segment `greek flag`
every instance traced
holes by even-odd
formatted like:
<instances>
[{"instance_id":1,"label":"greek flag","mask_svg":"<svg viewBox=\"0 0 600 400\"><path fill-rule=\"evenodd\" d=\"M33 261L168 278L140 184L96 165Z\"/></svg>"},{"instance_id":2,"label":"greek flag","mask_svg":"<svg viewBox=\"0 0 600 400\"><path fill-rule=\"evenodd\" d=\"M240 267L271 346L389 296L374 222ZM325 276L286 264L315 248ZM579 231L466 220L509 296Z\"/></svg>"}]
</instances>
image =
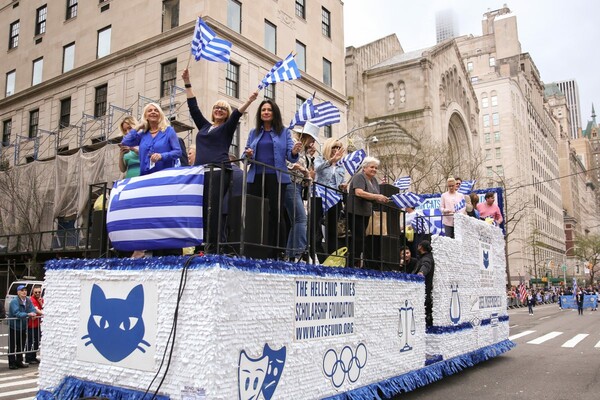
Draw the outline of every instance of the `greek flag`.
<instances>
[{"instance_id":1,"label":"greek flag","mask_svg":"<svg viewBox=\"0 0 600 400\"><path fill-rule=\"evenodd\" d=\"M354 175L362 163L366 156L365 150L361 149L345 156L339 161L338 161L337 165L343 165L350 175Z\"/></svg>"},{"instance_id":2,"label":"greek flag","mask_svg":"<svg viewBox=\"0 0 600 400\"><path fill-rule=\"evenodd\" d=\"M472 180L470 181L462 181L460 187L459 185L458 193L460 193L466 195L472 192L472 190L476 182L476 180Z\"/></svg>"},{"instance_id":3,"label":"greek flag","mask_svg":"<svg viewBox=\"0 0 600 400\"><path fill-rule=\"evenodd\" d=\"M437 209L424 209L420 211L424 214L421 216L417 216L411 223L411 224L416 232L422 234L422 233L436 235L443 235L443 230L442 217L441 210Z\"/></svg>"},{"instance_id":4,"label":"greek flag","mask_svg":"<svg viewBox=\"0 0 600 400\"><path fill-rule=\"evenodd\" d=\"M576 279L577 278L573 277L573 297L576 298L578 288Z\"/></svg>"},{"instance_id":5,"label":"greek flag","mask_svg":"<svg viewBox=\"0 0 600 400\"><path fill-rule=\"evenodd\" d=\"M411 192L406 192L408 193L396 194L391 197L394 202L398 207L403 208L409 207L414 208L421 204L425 200L420 196Z\"/></svg>"},{"instance_id":6,"label":"greek flag","mask_svg":"<svg viewBox=\"0 0 600 400\"><path fill-rule=\"evenodd\" d=\"M393 186L397 187L399 190L404 191L408 190L411 184L411 177L409 176L403 176L405 177L401 177L394 181Z\"/></svg>"},{"instance_id":7,"label":"greek flag","mask_svg":"<svg viewBox=\"0 0 600 400\"><path fill-rule=\"evenodd\" d=\"M331 189L326 188L318 184L314 184L314 192L315 196L323 198L323 212L327 212L330 208L334 206L341 200L342 196L338 191Z\"/></svg>"},{"instance_id":8,"label":"greek flag","mask_svg":"<svg viewBox=\"0 0 600 400\"><path fill-rule=\"evenodd\" d=\"M296 63L294 57L292 53L290 53L285 60L278 61L267 74L262 80L258 87L259 91L260 90L272 83L288 81L289 80L299 79L301 75Z\"/></svg>"},{"instance_id":9,"label":"greek flag","mask_svg":"<svg viewBox=\"0 0 600 400\"><path fill-rule=\"evenodd\" d=\"M313 104L314 94L311 98L305 100L296 113L294 117L290 122L289 129L291 129L297 125L304 126L305 122L309 120L315 116L315 110Z\"/></svg>"},{"instance_id":10,"label":"greek flag","mask_svg":"<svg viewBox=\"0 0 600 400\"><path fill-rule=\"evenodd\" d=\"M223 39L216 37L216 34L199 16L197 22L195 29L193 38L191 44L191 52L197 62L198 61L203 58L209 61L222 62L229 62L232 45L232 43Z\"/></svg>"},{"instance_id":11,"label":"greek flag","mask_svg":"<svg viewBox=\"0 0 600 400\"><path fill-rule=\"evenodd\" d=\"M314 118L310 119L310 122L320 127L321 127L341 122L341 117L339 109L332 104L331 102L327 101L314 106Z\"/></svg>"},{"instance_id":12,"label":"greek flag","mask_svg":"<svg viewBox=\"0 0 600 400\"><path fill-rule=\"evenodd\" d=\"M114 184L110 197L107 214L107 231L114 248L121 251L150 250L191 247L203 242L203 221L202 214L204 171L202 166L162 170L152 174L118 181Z\"/></svg>"},{"instance_id":13,"label":"greek flag","mask_svg":"<svg viewBox=\"0 0 600 400\"><path fill-rule=\"evenodd\" d=\"M463 209L466 208L466 202L464 198L462 200L455 205L454 210L456 212L458 212Z\"/></svg>"}]
</instances>

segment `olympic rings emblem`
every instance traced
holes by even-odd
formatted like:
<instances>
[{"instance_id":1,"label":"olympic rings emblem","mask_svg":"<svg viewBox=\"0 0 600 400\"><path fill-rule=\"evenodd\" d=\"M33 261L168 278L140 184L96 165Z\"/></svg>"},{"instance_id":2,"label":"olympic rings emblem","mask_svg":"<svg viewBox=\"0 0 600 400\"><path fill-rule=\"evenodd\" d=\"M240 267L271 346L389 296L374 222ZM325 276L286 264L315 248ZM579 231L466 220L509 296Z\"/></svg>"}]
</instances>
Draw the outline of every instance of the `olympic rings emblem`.
<instances>
[{"instance_id":1,"label":"olympic rings emblem","mask_svg":"<svg viewBox=\"0 0 600 400\"><path fill-rule=\"evenodd\" d=\"M323 358L323 371L326 377L330 379L335 388L341 387L347 378L352 384L360 378L360 371L365 367L367 360L367 350L364 343L360 343L354 352L350 346L345 346L338 355L335 349L328 349Z\"/></svg>"}]
</instances>

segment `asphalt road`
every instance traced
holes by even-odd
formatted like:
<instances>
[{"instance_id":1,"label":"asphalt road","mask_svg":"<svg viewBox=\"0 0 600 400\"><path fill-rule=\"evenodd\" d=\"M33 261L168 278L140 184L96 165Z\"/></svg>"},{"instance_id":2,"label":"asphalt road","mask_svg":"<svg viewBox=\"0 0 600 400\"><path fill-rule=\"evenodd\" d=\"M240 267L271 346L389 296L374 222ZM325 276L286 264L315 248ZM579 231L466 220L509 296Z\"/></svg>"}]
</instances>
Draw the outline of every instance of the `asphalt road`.
<instances>
[{"instance_id":1,"label":"asphalt road","mask_svg":"<svg viewBox=\"0 0 600 400\"><path fill-rule=\"evenodd\" d=\"M397 396L395 399L410 400L424 399L431 400L490 399L564 400L600 399L600 311L585 310L583 316L578 316L577 310L561 310L554 304L535 307L534 315L530 317L526 308L509 310L510 336L518 346L503 355L417 390Z\"/></svg>"}]
</instances>

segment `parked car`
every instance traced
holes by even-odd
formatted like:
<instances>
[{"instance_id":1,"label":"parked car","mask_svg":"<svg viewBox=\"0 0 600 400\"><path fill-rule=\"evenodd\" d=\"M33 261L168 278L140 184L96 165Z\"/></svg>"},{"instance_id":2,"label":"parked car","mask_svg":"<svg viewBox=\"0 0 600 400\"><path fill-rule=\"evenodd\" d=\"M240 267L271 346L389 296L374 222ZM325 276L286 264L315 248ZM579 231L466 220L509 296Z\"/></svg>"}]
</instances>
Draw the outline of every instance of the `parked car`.
<instances>
[{"instance_id":1,"label":"parked car","mask_svg":"<svg viewBox=\"0 0 600 400\"><path fill-rule=\"evenodd\" d=\"M21 285L25 285L27 290L27 296L31 296L34 288L42 286L42 297L44 297L44 282L37 280L18 280L13 282L12 282L4 301L4 306L6 310L6 313L8 313L9 306L11 301L17 296L17 287Z\"/></svg>"}]
</instances>

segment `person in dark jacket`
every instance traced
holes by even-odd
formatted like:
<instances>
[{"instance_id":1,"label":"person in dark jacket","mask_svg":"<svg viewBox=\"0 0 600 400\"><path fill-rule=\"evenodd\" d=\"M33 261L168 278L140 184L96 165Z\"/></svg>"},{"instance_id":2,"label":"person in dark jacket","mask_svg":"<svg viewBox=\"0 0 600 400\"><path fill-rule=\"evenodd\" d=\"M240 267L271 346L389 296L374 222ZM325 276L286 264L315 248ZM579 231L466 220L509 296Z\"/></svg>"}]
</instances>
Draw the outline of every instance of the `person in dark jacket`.
<instances>
[{"instance_id":1,"label":"person in dark jacket","mask_svg":"<svg viewBox=\"0 0 600 400\"><path fill-rule=\"evenodd\" d=\"M433 302L432 297L433 277L435 266L431 245L429 241L424 240L419 243L417 250L420 256L417 262L417 265L413 273L421 275L425 277L425 289L426 297L425 302L426 322L426 326L430 328L433 324L432 311Z\"/></svg>"},{"instance_id":2,"label":"person in dark jacket","mask_svg":"<svg viewBox=\"0 0 600 400\"><path fill-rule=\"evenodd\" d=\"M25 285L19 285L17 288L17 296L10 302L8 317L10 318L9 323L9 342L8 357L10 369L27 368L28 364L23 364L23 351L25 350L27 329L27 318L37 316L36 310L33 305L27 294L27 289Z\"/></svg>"},{"instance_id":3,"label":"person in dark jacket","mask_svg":"<svg viewBox=\"0 0 600 400\"><path fill-rule=\"evenodd\" d=\"M403 246L400 250L400 271L406 273L412 273L415 269L417 265L417 261L416 258L412 257L411 251L408 246Z\"/></svg>"},{"instance_id":4,"label":"person in dark jacket","mask_svg":"<svg viewBox=\"0 0 600 400\"><path fill-rule=\"evenodd\" d=\"M576 296L576 300L577 304L578 312L579 315L583 315L584 294L581 289L578 289Z\"/></svg>"}]
</instances>

